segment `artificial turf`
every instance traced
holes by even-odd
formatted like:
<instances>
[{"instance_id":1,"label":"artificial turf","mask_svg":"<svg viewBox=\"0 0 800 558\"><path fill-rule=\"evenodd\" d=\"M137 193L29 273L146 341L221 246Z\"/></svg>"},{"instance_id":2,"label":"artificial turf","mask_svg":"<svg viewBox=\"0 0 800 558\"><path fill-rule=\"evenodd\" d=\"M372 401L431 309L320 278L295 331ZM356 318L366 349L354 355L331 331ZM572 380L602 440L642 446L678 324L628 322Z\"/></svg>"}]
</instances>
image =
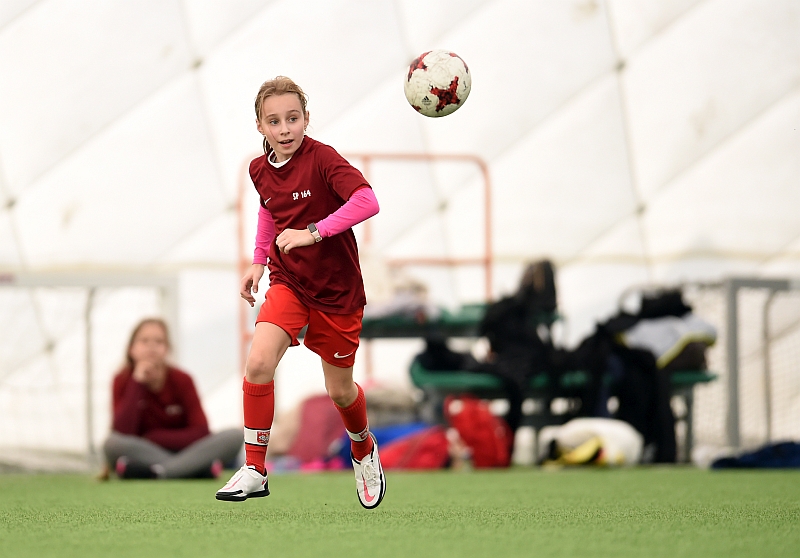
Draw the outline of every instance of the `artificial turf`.
<instances>
[{"instance_id":1,"label":"artificial turf","mask_svg":"<svg viewBox=\"0 0 800 558\"><path fill-rule=\"evenodd\" d=\"M342 556L401 557L632 556L748 556L800 556L800 471L709 471L678 467L619 470L566 470L551 472L528 468L500 471L389 473L386 498L379 508L368 512L358 505L351 473L276 475L270 479L271 496L242 503L217 502L213 496L221 481L114 481L101 483L87 477L64 475L0 475L0 557L52 556L175 557L247 556L332 557Z\"/></svg>"}]
</instances>

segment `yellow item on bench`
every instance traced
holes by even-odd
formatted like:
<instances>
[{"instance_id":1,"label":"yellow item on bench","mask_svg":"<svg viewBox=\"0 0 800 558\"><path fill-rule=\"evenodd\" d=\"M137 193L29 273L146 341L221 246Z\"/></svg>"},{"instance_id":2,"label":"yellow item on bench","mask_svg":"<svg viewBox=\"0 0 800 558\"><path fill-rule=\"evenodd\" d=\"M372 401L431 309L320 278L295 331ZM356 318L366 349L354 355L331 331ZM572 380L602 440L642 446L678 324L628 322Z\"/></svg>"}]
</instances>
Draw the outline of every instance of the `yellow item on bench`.
<instances>
[{"instance_id":1,"label":"yellow item on bench","mask_svg":"<svg viewBox=\"0 0 800 558\"><path fill-rule=\"evenodd\" d=\"M602 445L603 441L599 436L594 436L577 447L566 451L562 448L558 447L559 456L554 460L548 460L543 463L544 466L563 465L578 465L593 464L602 465L606 464Z\"/></svg>"}]
</instances>

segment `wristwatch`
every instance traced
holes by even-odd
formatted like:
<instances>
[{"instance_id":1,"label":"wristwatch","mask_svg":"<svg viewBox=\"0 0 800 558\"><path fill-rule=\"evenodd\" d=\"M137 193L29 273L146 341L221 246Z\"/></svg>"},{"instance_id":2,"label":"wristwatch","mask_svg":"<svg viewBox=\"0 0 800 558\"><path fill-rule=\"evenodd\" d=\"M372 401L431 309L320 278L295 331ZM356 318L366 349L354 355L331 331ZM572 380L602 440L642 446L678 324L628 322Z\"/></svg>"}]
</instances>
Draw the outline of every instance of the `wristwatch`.
<instances>
[{"instance_id":1,"label":"wristwatch","mask_svg":"<svg viewBox=\"0 0 800 558\"><path fill-rule=\"evenodd\" d=\"M312 223L307 226L307 228L311 233L315 241L316 242L314 243L319 242L323 239L317 229L316 224Z\"/></svg>"}]
</instances>

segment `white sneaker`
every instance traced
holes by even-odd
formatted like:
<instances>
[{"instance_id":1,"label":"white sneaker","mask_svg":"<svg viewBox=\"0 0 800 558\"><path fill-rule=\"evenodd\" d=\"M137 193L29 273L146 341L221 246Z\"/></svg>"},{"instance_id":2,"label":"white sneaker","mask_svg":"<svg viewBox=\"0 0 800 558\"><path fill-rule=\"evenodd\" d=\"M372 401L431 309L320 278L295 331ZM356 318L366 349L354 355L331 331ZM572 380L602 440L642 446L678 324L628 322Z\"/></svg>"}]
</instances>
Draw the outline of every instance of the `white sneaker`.
<instances>
[{"instance_id":1,"label":"white sneaker","mask_svg":"<svg viewBox=\"0 0 800 558\"><path fill-rule=\"evenodd\" d=\"M359 462L351 455L351 460L354 469L357 488L357 495L362 506L367 509L373 509L380 504L384 496L386 489L386 479L379 458L377 441L372 433L369 434L373 441L373 450Z\"/></svg>"},{"instance_id":2,"label":"white sneaker","mask_svg":"<svg viewBox=\"0 0 800 558\"><path fill-rule=\"evenodd\" d=\"M225 486L216 492L216 499L226 501L242 501L252 497L264 497L270 494L268 487L268 480L267 475L261 475L254 467L245 465L240 468L231 478Z\"/></svg>"}]
</instances>

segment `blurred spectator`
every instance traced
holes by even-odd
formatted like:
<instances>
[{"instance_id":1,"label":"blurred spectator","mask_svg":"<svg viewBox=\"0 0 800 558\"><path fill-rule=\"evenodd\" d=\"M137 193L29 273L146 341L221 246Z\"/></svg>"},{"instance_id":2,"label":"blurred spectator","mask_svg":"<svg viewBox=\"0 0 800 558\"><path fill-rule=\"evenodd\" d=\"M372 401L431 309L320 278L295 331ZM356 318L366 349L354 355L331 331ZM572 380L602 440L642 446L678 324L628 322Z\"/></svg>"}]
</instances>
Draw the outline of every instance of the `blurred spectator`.
<instances>
[{"instance_id":1,"label":"blurred spectator","mask_svg":"<svg viewBox=\"0 0 800 558\"><path fill-rule=\"evenodd\" d=\"M554 346L551 337L550 327L557 317L557 303L554 264L547 259L530 263L525 269L517 293L489 304L479 327L479 334L487 338L490 345L490 352L486 362L478 364L473 370L493 374L502 380L509 404L509 410L504 418L514 433L520 425L522 418L522 404L531 379L540 374L548 374L551 385L558 386L558 376L565 370L567 352Z\"/></svg>"},{"instance_id":2,"label":"blurred spectator","mask_svg":"<svg viewBox=\"0 0 800 558\"><path fill-rule=\"evenodd\" d=\"M163 319L144 319L133 330L126 350L126 364L116 375L113 382L113 421L112 432L103 447L107 464L121 478L216 478L225 466L235 460L243 445L243 435L241 429L233 429L211 434L192 377L167 362L170 346L168 328Z\"/></svg>"}]
</instances>

